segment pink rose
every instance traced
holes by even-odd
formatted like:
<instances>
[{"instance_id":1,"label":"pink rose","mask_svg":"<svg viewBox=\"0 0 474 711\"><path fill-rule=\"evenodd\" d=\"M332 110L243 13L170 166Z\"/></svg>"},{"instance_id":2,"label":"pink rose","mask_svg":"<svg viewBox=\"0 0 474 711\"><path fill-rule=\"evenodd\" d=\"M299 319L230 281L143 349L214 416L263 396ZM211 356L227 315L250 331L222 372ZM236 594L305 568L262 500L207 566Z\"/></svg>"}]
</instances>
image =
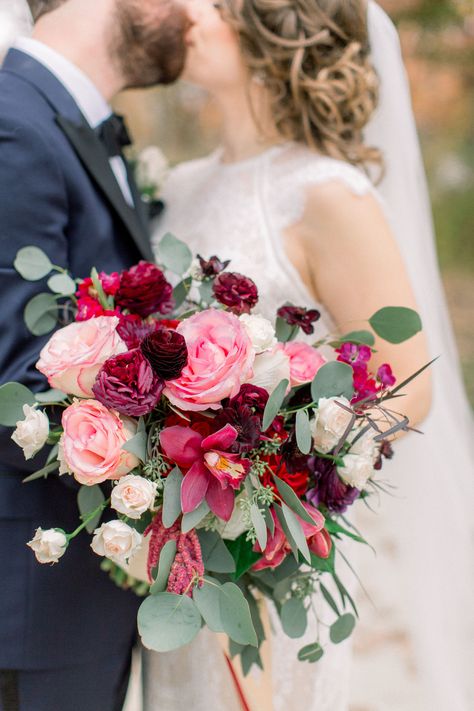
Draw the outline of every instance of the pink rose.
<instances>
[{"instance_id":1,"label":"pink rose","mask_svg":"<svg viewBox=\"0 0 474 711\"><path fill-rule=\"evenodd\" d=\"M188 361L179 378L168 382L164 392L172 404L184 410L195 411L210 409L219 409L224 398L236 396L240 390L241 384L251 376L255 353L250 339L244 326L233 313L213 309L208 309L185 320L177 327L177 332L184 336L188 350Z\"/></svg>"},{"instance_id":2,"label":"pink rose","mask_svg":"<svg viewBox=\"0 0 474 711\"><path fill-rule=\"evenodd\" d=\"M39 361L36 365L37 369L47 377L51 387L79 397L93 397L92 387L95 381L96 377L104 362L111 357L127 351L127 347L116 331L120 319L115 316L102 316L86 321L71 324L55 332L41 352Z\"/></svg>"},{"instance_id":3,"label":"pink rose","mask_svg":"<svg viewBox=\"0 0 474 711\"><path fill-rule=\"evenodd\" d=\"M139 464L136 456L122 449L123 445L136 434L137 426L136 422L127 418L121 418L115 411L107 409L104 405L94 400L79 400L65 410L62 417L63 434L61 438L59 456L62 473L69 471L79 483L90 486L100 483L108 479L116 480L127 474Z\"/></svg>"},{"instance_id":4,"label":"pink rose","mask_svg":"<svg viewBox=\"0 0 474 711\"><path fill-rule=\"evenodd\" d=\"M292 341L279 346L290 359L290 383L292 388L312 381L319 369L326 363L326 359L320 354L318 350L306 343L297 341Z\"/></svg>"}]
</instances>

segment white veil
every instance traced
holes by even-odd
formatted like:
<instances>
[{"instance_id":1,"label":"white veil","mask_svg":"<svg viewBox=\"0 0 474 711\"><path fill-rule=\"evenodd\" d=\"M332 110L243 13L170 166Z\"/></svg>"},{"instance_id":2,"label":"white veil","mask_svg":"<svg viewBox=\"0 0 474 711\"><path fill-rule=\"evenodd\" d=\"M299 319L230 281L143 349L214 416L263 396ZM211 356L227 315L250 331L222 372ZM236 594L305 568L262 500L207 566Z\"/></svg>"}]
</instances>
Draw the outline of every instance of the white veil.
<instances>
[{"instance_id":1,"label":"white veil","mask_svg":"<svg viewBox=\"0 0 474 711\"><path fill-rule=\"evenodd\" d=\"M465 711L470 707L467 692L468 681L472 676L472 664L473 534L473 494L474 472L472 414L464 391L457 352L438 269L431 212L424 169L397 32L388 17L376 3L369 0L368 21L373 60L381 85L380 105L366 132L367 143L382 149L386 165L386 175L379 189L387 205L388 215L413 284L432 355L441 357L433 367L434 403L430 416L423 425L424 437L411 435L398 443L393 470L404 501L394 509L396 516L384 520L384 526L394 526L399 544L398 572L400 603L408 606L409 631L415 650L418 673L427 709Z\"/></svg>"}]
</instances>

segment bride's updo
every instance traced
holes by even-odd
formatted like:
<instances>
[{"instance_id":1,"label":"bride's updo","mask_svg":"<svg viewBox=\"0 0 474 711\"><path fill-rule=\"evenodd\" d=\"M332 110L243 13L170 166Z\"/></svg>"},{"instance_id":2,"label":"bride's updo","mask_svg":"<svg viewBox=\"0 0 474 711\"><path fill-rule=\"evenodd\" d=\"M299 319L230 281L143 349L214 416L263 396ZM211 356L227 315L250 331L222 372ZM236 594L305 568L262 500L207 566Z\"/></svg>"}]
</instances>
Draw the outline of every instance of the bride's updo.
<instances>
[{"instance_id":1,"label":"bride's updo","mask_svg":"<svg viewBox=\"0 0 474 711\"><path fill-rule=\"evenodd\" d=\"M380 155L377 150L364 145L362 133L377 104L378 96L378 78L370 61L367 22L367 8L365 0L237 0L226 5L226 18L238 34L244 59L255 80L265 85L271 91L272 113L279 133L286 139L302 142L326 155L364 166L370 162L380 163Z\"/></svg>"}]
</instances>

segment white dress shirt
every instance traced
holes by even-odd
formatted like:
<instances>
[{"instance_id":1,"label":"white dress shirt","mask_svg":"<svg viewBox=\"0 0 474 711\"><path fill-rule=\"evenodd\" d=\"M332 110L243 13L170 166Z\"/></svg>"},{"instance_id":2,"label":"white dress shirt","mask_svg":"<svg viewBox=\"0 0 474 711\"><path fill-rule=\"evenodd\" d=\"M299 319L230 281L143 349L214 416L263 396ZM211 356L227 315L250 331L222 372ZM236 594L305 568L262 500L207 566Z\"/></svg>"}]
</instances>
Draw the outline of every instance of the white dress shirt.
<instances>
[{"instance_id":1,"label":"white dress shirt","mask_svg":"<svg viewBox=\"0 0 474 711\"><path fill-rule=\"evenodd\" d=\"M84 72L63 56L43 43L28 37L21 37L16 40L14 47L34 58L49 70L62 84L75 101L90 126L94 129L110 116L112 111L110 106L94 84ZM121 156L113 156L109 161L125 199L130 206L135 207L127 177L125 164Z\"/></svg>"}]
</instances>

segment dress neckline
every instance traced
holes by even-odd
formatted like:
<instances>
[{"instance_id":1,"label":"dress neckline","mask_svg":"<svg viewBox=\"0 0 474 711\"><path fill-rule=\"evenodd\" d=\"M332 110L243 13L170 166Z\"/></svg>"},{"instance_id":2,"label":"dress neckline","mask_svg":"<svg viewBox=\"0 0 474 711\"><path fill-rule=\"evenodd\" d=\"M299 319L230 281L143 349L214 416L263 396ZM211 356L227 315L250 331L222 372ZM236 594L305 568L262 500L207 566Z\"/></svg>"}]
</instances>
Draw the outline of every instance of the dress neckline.
<instances>
[{"instance_id":1,"label":"dress neckline","mask_svg":"<svg viewBox=\"0 0 474 711\"><path fill-rule=\"evenodd\" d=\"M229 172L233 172L243 168L251 167L260 163L279 153L290 145L288 141L283 143L275 144L250 157L230 162L226 162L222 161L223 147L220 147L215 150L213 156L217 166L224 171Z\"/></svg>"}]
</instances>

